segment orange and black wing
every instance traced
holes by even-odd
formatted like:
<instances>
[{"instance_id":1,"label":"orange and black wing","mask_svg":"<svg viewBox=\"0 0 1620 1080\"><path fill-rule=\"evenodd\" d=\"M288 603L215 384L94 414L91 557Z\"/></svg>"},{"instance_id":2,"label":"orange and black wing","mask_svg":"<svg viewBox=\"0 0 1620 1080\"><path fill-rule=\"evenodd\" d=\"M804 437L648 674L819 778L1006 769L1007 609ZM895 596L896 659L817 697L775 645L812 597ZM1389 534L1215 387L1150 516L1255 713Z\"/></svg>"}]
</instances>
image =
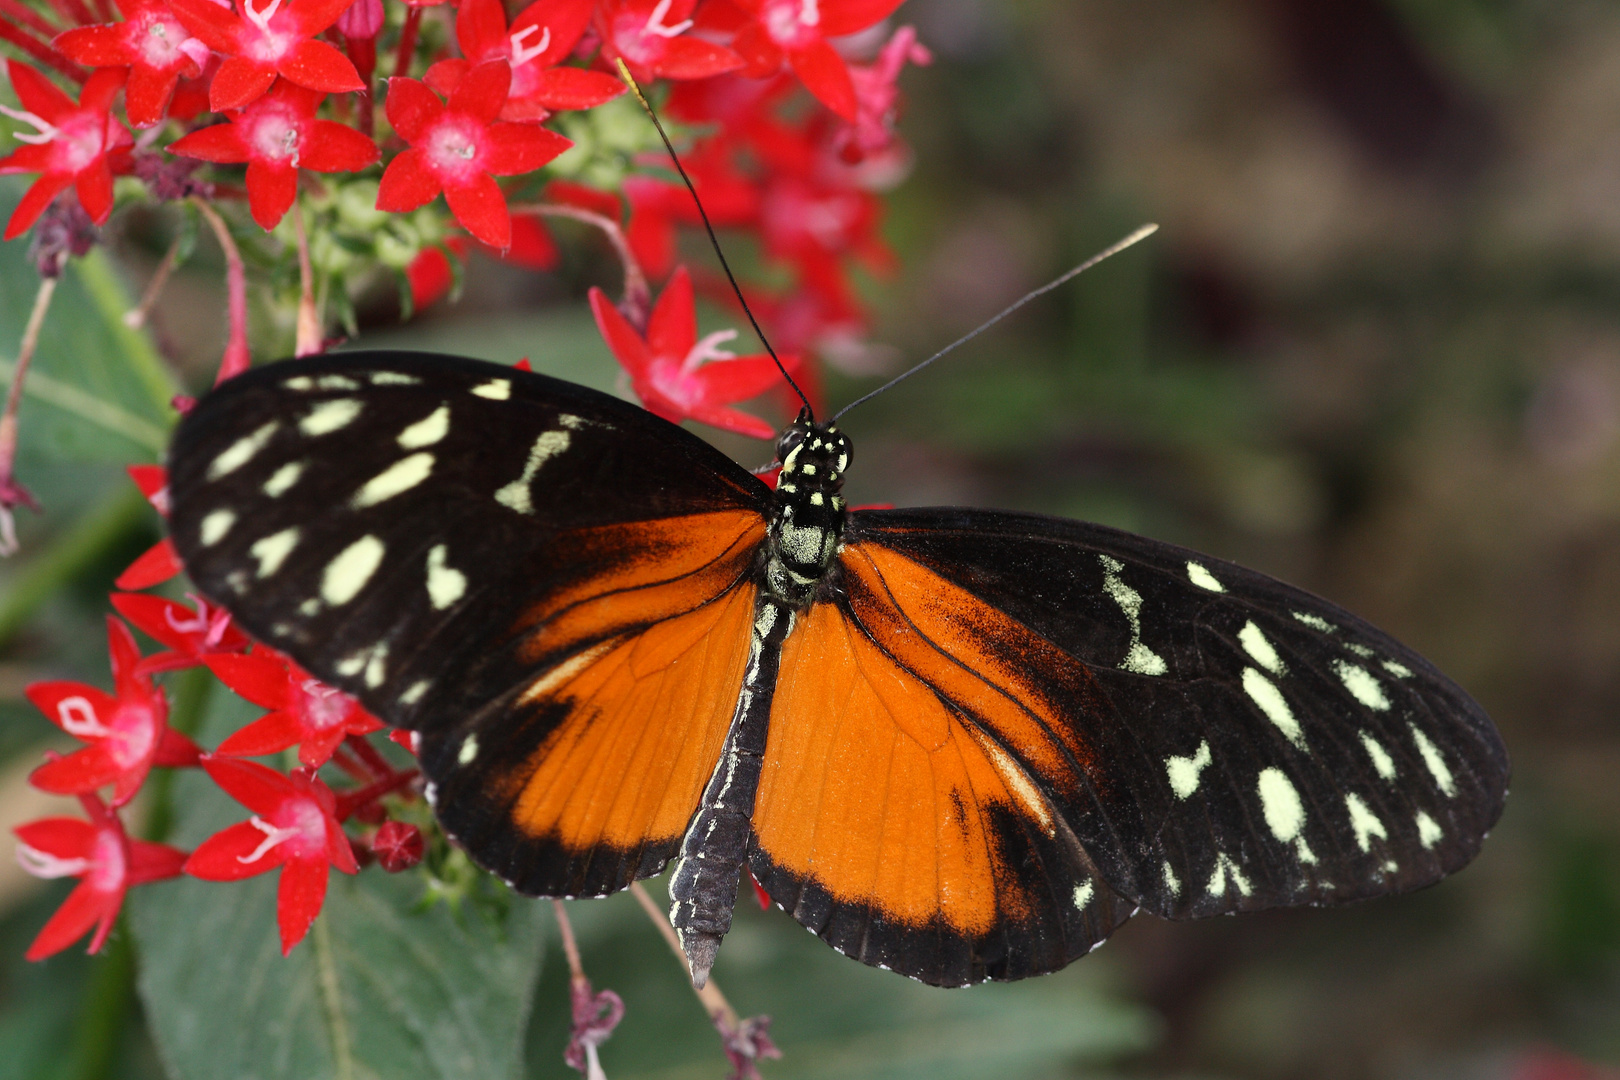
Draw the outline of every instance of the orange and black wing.
<instances>
[{"instance_id":1,"label":"orange and black wing","mask_svg":"<svg viewBox=\"0 0 1620 1080\"><path fill-rule=\"evenodd\" d=\"M476 860L530 894L602 895L658 870L673 853L717 758L737 698L750 641L755 553L764 536L768 489L706 443L626 402L544 376L479 362L399 353L353 353L270 365L232 380L200 402L179 427L170 455L171 530L191 576L249 630L390 722L422 733L421 758L442 821Z\"/></svg>"},{"instance_id":2,"label":"orange and black wing","mask_svg":"<svg viewBox=\"0 0 1620 1080\"><path fill-rule=\"evenodd\" d=\"M1467 695L1409 649L1326 601L1250 571L1166 544L1079 522L985 511L919 510L856 513L829 588L786 641L755 815L754 870L771 895L806 926L846 953L940 985L1022 977L1061 967L1098 943L1138 905L1171 918L1287 905L1336 903L1425 886L1467 863L1500 813L1507 779L1506 753L1485 715Z\"/></svg>"}]
</instances>

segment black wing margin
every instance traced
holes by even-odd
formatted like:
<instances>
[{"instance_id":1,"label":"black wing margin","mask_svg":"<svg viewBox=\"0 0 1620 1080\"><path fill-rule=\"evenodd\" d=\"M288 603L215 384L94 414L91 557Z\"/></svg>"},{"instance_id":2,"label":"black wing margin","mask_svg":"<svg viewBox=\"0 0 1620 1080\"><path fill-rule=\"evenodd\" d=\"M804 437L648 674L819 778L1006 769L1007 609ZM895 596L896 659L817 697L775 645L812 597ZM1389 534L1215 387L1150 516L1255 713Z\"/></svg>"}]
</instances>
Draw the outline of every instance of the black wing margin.
<instances>
[{"instance_id":1,"label":"black wing margin","mask_svg":"<svg viewBox=\"0 0 1620 1080\"><path fill-rule=\"evenodd\" d=\"M1311 594L1231 563L1106 527L1040 516L959 508L855 512L845 542L886 548L948 580L1055 646L1061 663L1026 673L1072 728L1051 741L1091 748L1060 780L1041 772L1038 748L1007 747L1059 809L1112 889L1158 914L1178 918L1289 905L1340 903L1428 886L1470 862L1501 813L1508 780L1508 759L1499 735L1479 705L1423 658L1359 618ZM893 602L907 608L902 581Z\"/></svg>"}]
</instances>

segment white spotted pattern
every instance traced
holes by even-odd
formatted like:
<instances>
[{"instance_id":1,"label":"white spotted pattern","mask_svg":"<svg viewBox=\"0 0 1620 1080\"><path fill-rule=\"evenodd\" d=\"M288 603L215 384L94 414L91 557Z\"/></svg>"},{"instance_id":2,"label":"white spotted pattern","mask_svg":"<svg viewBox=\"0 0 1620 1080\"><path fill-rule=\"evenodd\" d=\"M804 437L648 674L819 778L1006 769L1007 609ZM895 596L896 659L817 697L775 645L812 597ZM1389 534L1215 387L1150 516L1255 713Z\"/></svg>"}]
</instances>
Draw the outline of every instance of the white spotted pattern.
<instances>
[{"instance_id":1,"label":"white spotted pattern","mask_svg":"<svg viewBox=\"0 0 1620 1080\"><path fill-rule=\"evenodd\" d=\"M1208 741L1201 742L1192 756L1168 756L1165 761L1169 782L1177 799L1186 799L1196 791L1200 783L1201 771L1211 763L1212 757Z\"/></svg>"},{"instance_id":2,"label":"white spotted pattern","mask_svg":"<svg viewBox=\"0 0 1620 1080\"><path fill-rule=\"evenodd\" d=\"M1418 811L1415 816L1415 823L1418 829L1420 843L1426 849L1431 848L1442 839L1444 834L1442 829L1426 812Z\"/></svg>"},{"instance_id":3,"label":"white spotted pattern","mask_svg":"<svg viewBox=\"0 0 1620 1080\"><path fill-rule=\"evenodd\" d=\"M380 564L385 550L384 544L376 536L366 535L348 546L326 566L322 579L321 597L328 605L339 606L353 599L365 585Z\"/></svg>"},{"instance_id":4,"label":"white spotted pattern","mask_svg":"<svg viewBox=\"0 0 1620 1080\"><path fill-rule=\"evenodd\" d=\"M1271 722L1298 748L1305 749L1305 742L1302 730L1282 692L1259 671L1253 668L1245 668L1242 677L1243 689Z\"/></svg>"},{"instance_id":5,"label":"white spotted pattern","mask_svg":"<svg viewBox=\"0 0 1620 1080\"><path fill-rule=\"evenodd\" d=\"M211 462L206 472L207 480L214 481L242 467L260 451L279 427L279 422L272 421L236 441Z\"/></svg>"},{"instance_id":6,"label":"white spotted pattern","mask_svg":"<svg viewBox=\"0 0 1620 1080\"><path fill-rule=\"evenodd\" d=\"M467 579L463 573L446 565L447 548L446 544L437 544L430 550L427 559L427 572L426 585L430 600L436 610L444 610L462 598L466 590Z\"/></svg>"},{"instance_id":7,"label":"white spotted pattern","mask_svg":"<svg viewBox=\"0 0 1620 1080\"><path fill-rule=\"evenodd\" d=\"M1380 777L1386 781L1393 781L1397 774L1397 770L1394 760L1382 744L1377 741L1369 732L1363 730L1359 732L1360 740Z\"/></svg>"},{"instance_id":8,"label":"white spotted pattern","mask_svg":"<svg viewBox=\"0 0 1620 1080\"><path fill-rule=\"evenodd\" d=\"M534 510L530 488L531 483L541 467L549 460L566 451L571 443L571 436L567 430L546 431L540 435L531 449L520 477L496 491L493 498L518 513L533 514Z\"/></svg>"},{"instance_id":9,"label":"white spotted pattern","mask_svg":"<svg viewBox=\"0 0 1620 1080\"><path fill-rule=\"evenodd\" d=\"M509 380L501 378L497 378L473 388L472 393L477 396L492 400L508 400L511 395L511 384Z\"/></svg>"},{"instance_id":10,"label":"white spotted pattern","mask_svg":"<svg viewBox=\"0 0 1620 1080\"><path fill-rule=\"evenodd\" d=\"M1083 911L1090 903L1094 894L1094 884L1089 879L1082 884L1075 887L1073 894L1074 905L1077 909Z\"/></svg>"},{"instance_id":11,"label":"white spotted pattern","mask_svg":"<svg viewBox=\"0 0 1620 1080\"><path fill-rule=\"evenodd\" d=\"M464 740L458 751L457 759L459 764L464 766L476 759L479 748L476 734L471 734Z\"/></svg>"},{"instance_id":12,"label":"white spotted pattern","mask_svg":"<svg viewBox=\"0 0 1620 1080\"><path fill-rule=\"evenodd\" d=\"M1281 675L1285 673L1285 668L1275 649L1254 622L1248 620L1238 634L1239 642L1251 658L1261 666L1274 674Z\"/></svg>"},{"instance_id":13,"label":"white spotted pattern","mask_svg":"<svg viewBox=\"0 0 1620 1080\"><path fill-rule=\"evenodd\" d=\"M278 498L296 484L304 471L305 465L301 462L290 462L280 467L264 484L262 489L265 495L272 498Z\"/></svg>"},{"instance_id":14,"label":"white spotted pattern","mask_svg":"<svg viewBox=\"0 0 1620 1080\"><path fill-rule=\"evenodd\" d=\"M1188 560L1186 565L1189 580L1195 585L1213 592L1225 592L1224 587L1205 566L1195 561Z\"/></svg>"},{"instance_id":15,"label":"white spotted pattern","mask_svg":"<svg viewBox=\"0 0 1620 1080\"><path fill-rule=\"evenodd\" d=\"M264 579L276 573L299 540L299 531L297 527L290 527L256 541L248 550L258 561L257 578Z\"/></svg>"},{"instance_id":16,"label":"white spotted pattern","mask_svg":"<svg viewBox=\"0 0 1620 1080\"><path fill-rule=\"evenodd\" d=\"M352 498L351 507L361 509L375 505L409 490L424 481L430 474L435 462L434 454L423 452L405 457L368 481Z\"/></svg>"},{"instance_id":17,"label":"white spotted pattern","mask_svg":"<svg viewBox=\"0 0 1620 1080\"><path fill-rule=\"evenodd\" d=\"M1439 750L1417 726L1409 725L1414 741L1425 764L1441 790L1448 797L1453 797L1456 793L1455 778Z\"/></svg>"},{"instance_id":18,"label":"white spotted pattern","mask_svg":"<svg viewBox=\"0 0 1620 1080\"><path fill-rule=\"evenodd\" d=\"M1216 865L1206 889L1210 895L1218 897L1225 895L1229 887L1235 888L1243 896L1249 896L1252 892L1252 886L1233 859L1225 853L1218 853L1216 861Z\"/></svg>"},{"instance_id":19,"label":"white spotted pattern","mask_svg":"<svg viewBox=\"0 0 1620 1080\"><path fill-rule=\"evenodd\" d=\"M1257 779L1257 792L1261 800L1263 815L1268 827L1277 840L1293 846L1297 857L1302 864L1313 864L1317 861L1303 837L1306 815L1303 803L1295 787L1282 770L1272 767L1261 770Z\"/></svg>"},{"instance_id":20,"label":"white spotted pattern","mask_svg":"<svg viewBox=\"0 0 1620 1080\"><path fill-rule=\"evenodd\" d=\"M228 509L219 509L211 512L204 517L199 527L199 539L202 545L210 546L223 539L238 519L236 514Z\"/></svg>"},{"instance_id":21,"label":"white spotted pattern","mask_svg":"<svg viewBox=\"0 0 1620 1080\"><path fill-rule=\"evenodd\" d=\"M407 706L412 705L419 701L432 684L427 680L420 680L401 693L397 699L399 703Z\"/></svg>"},{"instance_id":22,"label":"white spotted pattern","mask_svg":"<svg viewBox=\"0 0 1620 1080\"><path fill-rule=\"evenodd\" d=\"M299 423L300 431L309 436L322 436L341 429L354 421L362 410L362 401L350 398L340 398L318 403Z\"/></svg>"},{"instance_id":23,"label":"white spotted pattern","mask_svg":"<svg viewBox=\"0 0 1620 1080\"><path fill-rule=\"evenodd\" d=\"M449 430L449 420L450 412L448 404L443 404L426 418L405 428L396 439L401 448L409 450L420 449L434 444L443 439Z\"/></svg>"},{"instance_id":24,"label":"white spotted pattern","mask_svg":"<svg viewBox=\"0 0 1620 1080\"><path fill-rule=\"evenodd\" d=\"M1338 659L1334 664L1334 670L1347 690L1362 704L1371 709L1378 711L1387 711L1390 707L1390 703L1377 679L1363 667Z\"/></svg>"},{"instance_id":25,"label":"white spotted pattern","mask_svg":"<svg viewBox=\"0 0 1620 1080\"><path fill-rule=\"evenodd\" d=\"M1124 565L1119 561L1103 554L1100 559L1105 571L1104 589L1120 607L1130 625L1131 641L1127 653L1118 666L1121 670L1144 675L1164 675L1168 670L1166 662L1141 641L1141 594L1124 583L1120 575Z\"/></svg>"},{"instance_id":26,"label":"white spotted pattern","mask_svg":"<svg viewBox=\"0 0 1620 1080\"><path fill-rule=\"evenodd\" d=\"M1393 675L1398 678L1408 678L1413 674L1411 669L1400 663L1392 660L1384 660L1381 665Z\"/></svg>"},{"instance_id":27,"label":"white spotted pattern","mask_svg":"<svg viewBox=\"0 0 1620 1080\"><path fill-rule=\"evenodd\" d=\"M1293 618L1306 626L1324 633L1336 633L1337 627L1318 616L1310 613L1296 611L1292 613Z\"/></svg>"},{"instance_id":28,"label":"white spotted pattern","mask_svg":"<svg viewBox=\"0 0 1620 1080\"><path fill-rule=\"evenodd\" d=\"M1371 838L1387 839L1387 832L1383 823L1355 793L1345 795L1345 801L1352 829L1358 846L1364 854L1371 851Z\"/></svg>"},{"instance_id":29,"label":"white spotted pattern","mask_svg":"<svg viewBox=\"0 0 1620 1080\"><path fill-rule=\"evenodd\" d=\"M369 378L373 385L418 385L421 380L415 376L397 372L384 370L370 373Z\"/></svg>"},{"instance_id":30,"label":"white spotted pattern","mask_svg":"<svg viewBox=\"0 0 1620 1080\"><path fill-rule=\"evenodd\" d=\"M1181 892L1181 885L1178 878L1168 861L1163 866L1163 876L1166 888L1172 897L1179 897Z\"/></svg>"}]
</instances>

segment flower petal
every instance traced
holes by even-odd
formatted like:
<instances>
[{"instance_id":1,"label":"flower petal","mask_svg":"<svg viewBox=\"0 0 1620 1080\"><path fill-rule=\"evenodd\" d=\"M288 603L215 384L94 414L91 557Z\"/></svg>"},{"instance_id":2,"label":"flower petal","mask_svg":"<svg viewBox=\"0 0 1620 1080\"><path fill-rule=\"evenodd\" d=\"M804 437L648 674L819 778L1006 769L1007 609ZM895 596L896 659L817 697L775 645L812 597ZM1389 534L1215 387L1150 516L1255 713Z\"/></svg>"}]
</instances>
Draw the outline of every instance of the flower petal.
<instances>
[{"instance_id":1,"label":"flower petal","mask_svg":"<svg viewBox=\"0 0 1620 1080\"><path fill-rule=\"evenodd\" d=\"M127 114L131 123L140 128L151 127L160 122L179 81L178 69L164 70L141 66L133 66L130 71L125 100Z\"/></svg>"},{"instance_id":2,"label":"flower petal","mask_svg":"<svg viewBox=\"0 0 1620 1080\"><path fill-rule=\"evenodd\" d=\"M742 58L728 48L695 38L682 36L671 39L667 42L663 57L651 66L659 76L672 79L701 79L739 69L745 65Z\"/></svg>"},{"instance_id":3,"label":"flower petal","mask_svg":"<svg viewBox=\"0 0 1620 1080\"><path fill-rule=\"evenodd\" d=\"M644 376L651 370L652 358L646 342L600 289L593 287L588 294L588 299L599 330L620 364L633 379Z\"/></svg>"},{"instance_id":4,"label":"flower petal","mask_svg":"<svg viewBox=\"0 0 1620 1080\"><path fill-rule=\"evenodd\" d=\"M572 67L549 68L541 74L537 88L530 96L547 108L554 110L588 109L612 100L627 91L626 86L619 80L605 73Z\"/></svg>"},{"instance_id":5,"label":"flower petal","mask_svg":"<svg viewBox=\"0 0 1620 1080\"><path fill-rule=\"evenodd\" d=\"M483 124L491 124L496 118L507 97L511 81L511 67L504 59L476 64L466 75L446 105L450 111L469 115Z\"/></svg>"},{"instance_id":6,"label":"flower petal","mask_svg":"<svg viewBox=\"0 0 1620 1080\"><path fill-rule=\"evenodd\" d=\"M180 573L183 567L171 539L166 537L135 560L115 581L116 587L123 590L144 589L168 580Z\"/></svg>"},{"instance_id":7,"label":"flower petal","mask_svg":"<svg viewBox=\"0 0 1620 1080\"><path fill-rule=\"evenodd\" d=\"M826 37L838 37L859 32L887 18L899 7L902 0L820 0L818 30Z\"/></svg>"},{"instance_id":8,"label":"flower petal","mask_svg":"<svg viewBox=\"0 0 1620 1080\"><path fill-rule=\"evenodd\" d=\"M122 68L105 68L96 71L88 78L80 93L79 102L79 109L101 112L109 111L120 90L124 87L128 72Z\"/></svg>"},{"instance_id":9,"label":"flower petal","mask_svg":"<svg viewBox=\"0 0 1620 1080\"><path fill-rule=\"evenodd\" d=\"M300 764L312 769L318 768L328 761L337 747L342 743L348 733L344 726L340 725L331 728L310 732L305 729L299 729L302 740L299 745L298 757Z\"/></svg>"},{"instance_id":10,"label":"flower petal","mask_svg":"<svg viewBox=\"0 0 1620 1080\"><path fill-rule=\"evenodd\" d=\"M209 87L209 106L212 111L219 112L243 107L262 96L271 87L277 76L276 69L269 65L235 56L228 56L221 64ZM211 0L199 0L206 5Z\"/></svg>"},{"instance_id":11,"label":"flower petal","mask_svg":"<svg viewBox=\"0 0 1620 1080\"><path fill-rule=\"evenodd\" d=\"M445 197L459 224L480 241L492 247L504 250L510 243L510 218L504 195L495 180L487 175L479 175L468 184L445 188Z\"/></svg>"},{"instance_id":12,"label":"flower petal","mask_svg":"<svg viewBox=\"0 0 1620 1080\"><path fill-rule=\"evenodd\" d=\"M458 43L464 56L474 63L491 58L491 54L503 57L509 54L507 39L507 16L501 0L463 0L457 9L455 29Z\"/></svg>"},{"instance_id":13,"label":"flower petal","mask_svg":"<svg viewBox=\"0 0 1620 1080\"><path fill-rule=\"evenodd\" d=\"M38 789L56 794L72 795L93 792L120 779L127 772L113 757L105 743L96 743L40 765L29 776L29 783Z\"/></svg>"},{"instance_id":14,"label":"flower petal","mask_svg":"<svg viewBox=\"0 0 1620 1080\"><path fill-rule=\"evenodd\" d=\"M21 842L31 848L60 859L74 859L87 858L92 854L98 829L92 822L77 818L55 817L28 822L13 829L14 833Z\"/></svg>"},{"instance_id":15,"label":"flower petal","mask_svg":"<svg viewBox=\"0 0 1620 1080\"><path fill-rule=\"evenodd\" d=\"M294 859L287 861L283 867L278 889L277 918L284 957L303 939L323 906L329 873L329 863L325 860Z\"/></svg>"},{"instance_id":16,"label":"flower petal","mask_svg":"<svg viewBox=\"0 0 1620 1080\"><path fill-rule=\"evenodd\" d=\"M498 122L491 125L486 132L486 147L481 163L491 174L498 176L523 174L538 169L572 146L572 141L548 129L529 124Z\"/></svg>"},{"instance_id":17,"label":"flower petal","mask_svg":"<svg viewBox=\"0 0 1620 1080\"><path fill-rule=\"evenodd\" d=\"M691 419L718 428L761 439L771 439L777 433L772 426L761 419L736 409L725 407L708 407L700 406L691 409L689 413Z\"/></svg>"},{"instance_id":18,"label":"flower petal","mask_svg":"<svg viewBox=\"0 0 1620 1080\"><path fill-rule=\"evenodd\" d=\"M280 808L285 799L295 794L294 786L288 777L257 763L205 755L200 763L211 779L235 799L260 816L270 816Z\"/></svg>"},{"instance_id":19,"label":"flower petal","mask_svg":"<svg viewBox=\"0 0 1620 1080\"><path fill-rule=\"evenodd\" d=\"M441 183L427 167L421 151L410 147L399 154L390 162L382 176L375 205L377 209L392 212L405 212L417 209L429 202L443 189Z\"/></svg>"},{"instance_id":20,"label":"flower petal","mask_svg":"<svg viewBox=\"0 0 1620 1080\"><path fill-rule=\"evenodd\" d=\"M310 38L332 25L351 4L353 0L291 0L286 9L299 31Z\"/></svg>"},{"instance_id":21,"label":"flower petal","mask_svg":"<svg viewBox=\"0 0 1620 1080\"><path fill-rule=\"evenodd\" d=\"M424 74L423 80L429 88L446 99L452 96L456 88L471 68L471 62L462 58L450 58L433 63Z\"/></svg>"},{"instance_id":22,"label":"flower petal","mask_svg":"<svg viewBox=\"0 0 1620 1080\"><path fill-rule=\"evenodd\" d=\"M214 52L231 53L235 51L237 34L242 23L229 7L219 5L210 0L169 0L169 7L189 32L201 40Z\"/></svg>"},{"instance_id":23,"label":"flower petal","mask_svg":"<svg viewBox=\"0 0 1620 1080\"><path fill-rule=\"evenodd\" d=\"M148 883L177 876L182 873L188 854L168 845L138 840L131 840L127 884L131 886Z\"/></svg>"},{"instance_id":24,"label":"flower petal","mask_svg":"<svg viewBox=\"0 0 1620 1080\"><path fill-rule=\"evenodd\" d=\"M33 66L11 58L7 63L11 85L22 107L54 125L79 108L75 102Z\"/></svg>"},{"instance_id":25,"label":"flower petal","mask_svg":"<svg viewBox=\"0 0 1620 1080\"><path fill-rule=\"evenodd\" d=\"M377 162L380 154L376 144L362 133L346 125L330 121L320 120L315 122L312 135L300 157L300 167L319 172L349 172L363 169Z\"/></svg>"},{"instance_id":26,"label":"flower petal","mask_svg":"<svg viewBox=\"0 0 1620 1080\"><path fill-rule=\"evenodd\" d=\"M694 297L690 277L685 266L681 264L675 271L653 308L649 321L646 339L655 361L679 365L695 345L697 337Z\"/></svg>"},{"instance_id":27,"label":"flower petal","mask_svg":"<svg viewBox=\"0 0 1620 1080\"><path fill-rule=\"evenodd\" d=\"M217 677L240 696L253 703L267 709L282 709L289 701L288 673L285 662L279 655L260 647L249 655L212 655L204 658L204 662Z\"/></svg>"},{"instance_id":28,"label":"flower petal","mask_svg":"<svg viewBox=\"0 0 1620 1080\"><path fill-rule=\"evenodd\" d=\"M249 160L250 152L241 136L241 127L232 123L223 123L198 129L171 143L167 148L170 153L218 163L237 163Z\"/></svg>"},{"instance_id":29,"label":"flower petal","mask_svg":"<svg viewBox=\"0 0 1620 1080\"><path fill-rule=\"evenodd\" d=\"M283 164L270 164L256 159L248 162L246 178L250 209L254 219L266 232L275 229L292 205L297 195L297 169Z\"/></svg>"},{"instance_id":30,"label":"flower petal","mask_svg":"<svg viewBox=\"0 0 1620 1080\"><path fill-rule=\"evenodd\" d=\"M703 400L717 405L752 399L771 389L786 386L781 373L768 355L759 354L730 360L720 360L706 364L697 371L694 376L703 387Z\"/></svg>"},{"instance_id":31,"label":"flower petal","mask_svg":"<svg viewBox=\"0 0 1620 1080\"><path fill-rule=\"evenodd\" d=\"M418 80L400 77L388 80L385 107L389 122L406 141L413 143L422 137L427 127L439 118L446 106L428 87Z\"/></svg>"},{"instance_id":32,"label":"flower petal","mask_svg":"<svg viewBox=\"0 0 1620 1080\"><path fill-rule=\"evenodd\" d=\"M52 47L77 63L92 67L131 65L136 58L133 51L126 43L125 24L106 24L72 28L52 39Z\"/></svg>"},{"instance_id":33,"label":"flower petal","mask_svg":"<svg viewBox=\"0 0 1620 1080\"><path fill-rule=\"evenodd\" d=\"M349 59L335 47L323 41L305 40L296 45L279 63L276 70L284 77L295 84L315 90L331 93L358 91L364 89L366 85Z\"/></svg>"},{"instance_id":34,"label":"flower petal","mask_svg":"<svg viewBox=\"0 0 1620 1080\"><path fill-rule=\"evenodd\" d=\"M72 176L58 173L47 173L40 176L24 194L7 223L2 239L9 241L26 232L35 222L61 191L72 184ZM20 153L12 155L12 159L20 157Z\"/></svg>"},{"instance_id":35,"label":"flower petal","mask_svg":"<svg viewBox=\"0 0 1620 1080\"><path fill-rule=\"evenodd\" d=\"M512 218L511 242L503 257L506 261L531 270L543 271L555 268L560 258L560 252L547 229L538 217L531 215L524 215Z\"/></svg>"},{"instance_id":36,"label":"flower petal","mask_svg":"<svg viewBox=\"0 0 1620 1080\"><path fill-rule=\"evenodd\" d=\"M188 737L173 729L165 726L152 760L154 766L176 768L197 766L200 762L201 748Z\"/></svg>"},{"instance_id":37,"label":"flower petal","mask_svg":"<svg viewBox=\"0 0 1620 1080\"><path fill-rule=\"evenodd\" d=\"M832 111L845 120L854 122L857 114L857 100L852 79L845 61L829 43L819 41L807 47L789 52L789 60L793 69L808 90Z\"/></svg>"},{"instance_id":38,"label":"flower petal","mask_svg":"<svg viewBox=\"0 0 1620 1080\"><path fill-rule=\"evenodd\" d=\"M235 881L258 875L281 866L286 860L286 845L274 845L251 861L246 861L258 851L268 837L249 820L231 826L209 837L190 854L182 868L187 875L210 881Z\"/></svg>"},{"instance_id":39,"label":"flower petal","mask_svg":"<svg viewBox=\"0 0 1620 1080\"><path fill-rule=\"evenodd\" d=\"M359 867L351 844L347 835L340 824L333 817L327 821L327 855L332 865L347 874L355 874L359 872Z\"/></svg>"},{"instance_id":40,"label":"flower petal","mask_svg":"<svg viewBox=\"0 0 1620 1080\"><path fill-rule=\"evenodd\" d=\"M289 711L279 710L265 715L235 732L217 747L215 754L234 757L254 757L280 752L298 743L304 732Z\"/></svg>"},{"instance_id":41,"label":"flower petal","mask_svg":"<svg viewBox=\"0 0 1620 1080\"><path fill-rule=\"evenodd\" d=\"M108 914L108 895L91 887L88 882L81 882L68 896L60 908L52 915L25 953L25 958L30 961L38 961L65 949L79 939L99 920L104 920ZM118 893L112 906L112 915L116 913L122 893ZM92 951L104 935L98 935L97 941L92 943Z\"/></svg>"},{"instance_id":42,"label":"flower petal","mask_svg":"<svg viewBox=\"0 0 1620 1080\"><path fill-rule=\"evenodd\" d=\"M117 707L116 699L98 688L77 682L61 680L28 684L23 691L31 702L54 724L67 732L70 724L82 724L88 722L104 725L110 721Z\"/></svg>"}]
</instances>

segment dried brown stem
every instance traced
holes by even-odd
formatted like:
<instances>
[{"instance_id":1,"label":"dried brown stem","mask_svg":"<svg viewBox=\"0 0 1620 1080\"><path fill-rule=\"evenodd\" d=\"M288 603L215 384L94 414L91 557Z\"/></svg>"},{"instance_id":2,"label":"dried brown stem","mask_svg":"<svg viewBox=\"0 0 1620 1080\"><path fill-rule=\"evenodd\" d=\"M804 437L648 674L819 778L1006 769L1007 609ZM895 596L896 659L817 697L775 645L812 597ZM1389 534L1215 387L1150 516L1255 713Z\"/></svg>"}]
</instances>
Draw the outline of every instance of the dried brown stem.
<instances>
[{"instance_id":1,"label":"dried brown stem","mask_svg":"<svg viewBox=\"0 0 1620 1080\"><path fill-rule=\"evenodd\" d=\"M569 967L572 982L578 983L586 980L576 939L562 900L553 898L552 902L565 954Z\"/></svg>"},{"instance_id":2,"label":"dried brown stem","mask_svg":"<svg viewBox=\"0 0 1620 1080\"><path fill-rule=\"evenodd\" d=\"M694 990L711 1019L725 1031L736 1032L740 1026L740 1018L711 977L702 988ZM630 891L667 942L681 963L683 969L687 967L687 959L678 937L665 914L640 883L630 884Z\"/></svg>"}]
</instances>

